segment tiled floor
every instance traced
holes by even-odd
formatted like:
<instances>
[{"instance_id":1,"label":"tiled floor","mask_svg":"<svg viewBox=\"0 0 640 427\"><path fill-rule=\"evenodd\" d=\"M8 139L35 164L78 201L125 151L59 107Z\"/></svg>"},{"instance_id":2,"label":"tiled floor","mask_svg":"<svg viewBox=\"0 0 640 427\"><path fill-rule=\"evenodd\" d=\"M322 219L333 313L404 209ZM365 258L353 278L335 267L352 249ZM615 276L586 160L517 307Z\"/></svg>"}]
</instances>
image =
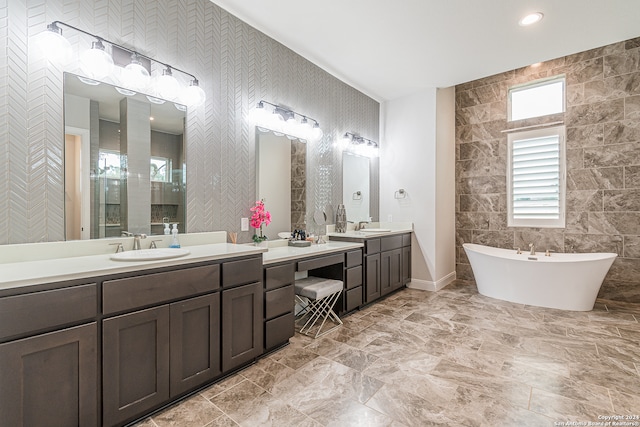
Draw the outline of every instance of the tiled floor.
<instances>
[{"instance_id":1,"label":"tiled floor","mask_svg":"<svg viewBox=\"0 0 640 427\"><path fill-rule=\"evenodd\" d=\"M567 312L503 302L478 295L475 286L457 282L436 293L405 289L370 307L346 318L342 329L315 340L296 334L290 345L193 397L145 421L139 426L379 426L552 426L573 421L585 423L603 421L601 417L616 415L640 415L640 307L599 303L592 312Z\"/></svg>"}]
</instances>

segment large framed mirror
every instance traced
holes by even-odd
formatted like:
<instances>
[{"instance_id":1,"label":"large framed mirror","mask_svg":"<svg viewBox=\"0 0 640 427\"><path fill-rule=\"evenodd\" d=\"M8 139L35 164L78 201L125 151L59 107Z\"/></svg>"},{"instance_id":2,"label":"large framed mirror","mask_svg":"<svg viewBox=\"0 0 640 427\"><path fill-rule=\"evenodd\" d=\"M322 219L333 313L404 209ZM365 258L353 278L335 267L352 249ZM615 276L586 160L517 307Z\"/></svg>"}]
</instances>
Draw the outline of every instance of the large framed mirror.
<instances>
[{"instance_id":1,"label":"large framed mirror","mask_svg":"<svg viewBox=\"0 0 640 427\"><path fill-rule=\"evenodd\" d=\"M306 229L306 185L307 163L306 158L307 144L296 139L291 140L287 136L269 131L264 133L256 129L256 178L257 200L264 200L266 209L271 213L272 221L270 225L263 230L269 240L277 239L280 232L289 232L295 229Z\"/></svg>"},{"instance_id":2,"label":"large framed mirror","mask_svg":"<svg viewBox=\"0 0 640 427\"><path fill-rule=\"evenodd\" d=\"M347 220L356 223L363 221L368 221L370 217L370 161L369 157L358 155L344 150L343 155L343 203L345 207L347 216Z\"/></svg>"},{"instance_id":3,"label":"large framed mirror","mask_svg":"<svg viewBox=\"0 0 640 427\"><path fill-rule=\"evenodd\" d=\"M181 233L186 231L185 195L186 191L185 158L185 124L186 106L122 89L106 83L100 83L69 73L64 73L65 179L65 234L67 240L88 239L120 236L123 231L134 233L163 234L163 222L177 223Z\"/></svg>"}]
</instances>

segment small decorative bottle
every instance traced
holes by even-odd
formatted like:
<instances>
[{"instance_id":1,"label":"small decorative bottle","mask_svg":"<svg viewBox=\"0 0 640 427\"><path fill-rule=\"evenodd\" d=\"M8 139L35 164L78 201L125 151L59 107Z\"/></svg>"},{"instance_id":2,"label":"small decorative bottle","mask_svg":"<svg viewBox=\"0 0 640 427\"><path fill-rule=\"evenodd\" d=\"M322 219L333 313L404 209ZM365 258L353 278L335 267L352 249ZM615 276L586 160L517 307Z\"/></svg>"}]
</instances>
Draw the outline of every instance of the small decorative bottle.
<instances>
[{"instance_id":1,"label":"small decorative bottle","mask_svg":"<svg viewBox=\"0 0 640 427\"><path fill-rule=\"evenodd\" d=\"M336 232L340 233L344 233L346 232L347 222L346 210L344 204L339 204L336 211Z\"/></svg>"},{"instance_id":2,"label":"small decorative bottle","mask_svg":"<svg viewBox=\"0 0 640 427\"><path fill-rule=\"evenodd\" d=\"M178 238L178 231L177 224L173 224L172 227L173 227L171 231L172 237L172 241L170 245L168 246L171 248L180 248L180 244Z\"/></svg>"}]
</instances>

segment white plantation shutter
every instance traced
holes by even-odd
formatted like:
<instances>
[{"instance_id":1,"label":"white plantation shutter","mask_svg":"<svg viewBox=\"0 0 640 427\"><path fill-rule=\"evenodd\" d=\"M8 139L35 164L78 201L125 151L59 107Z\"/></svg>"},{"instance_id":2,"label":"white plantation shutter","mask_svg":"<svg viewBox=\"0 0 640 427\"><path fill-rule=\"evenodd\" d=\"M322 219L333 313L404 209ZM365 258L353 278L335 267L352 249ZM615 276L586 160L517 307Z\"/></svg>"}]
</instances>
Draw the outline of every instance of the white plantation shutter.
<instances>
[{"instance_id":1,"label":"white plantation shutter","mask_svg":"<svg viewBox=\"0 0 640 427\"><path fill-rule=\"evenodd\" d=\"M508 190L509 226L544 227L564 227L564 126L509 134L509 181Z\"/></svg>"}]
</instances>

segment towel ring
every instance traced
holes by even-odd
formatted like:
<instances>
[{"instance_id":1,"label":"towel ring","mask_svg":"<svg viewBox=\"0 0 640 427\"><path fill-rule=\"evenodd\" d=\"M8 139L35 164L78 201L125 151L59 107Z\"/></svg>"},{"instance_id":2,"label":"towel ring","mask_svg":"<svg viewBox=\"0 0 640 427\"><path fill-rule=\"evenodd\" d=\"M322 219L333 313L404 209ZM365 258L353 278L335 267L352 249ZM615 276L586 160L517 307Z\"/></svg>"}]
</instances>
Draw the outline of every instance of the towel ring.
<instances>
[{"instance_id":1,"label":"towel ring","mask_svg":"<svg viewBox=\"0 0 640 427\"><path fill-rule=\"evenodd\" d=\"M406 198L407 193L404 189L400 189L396 191L395 190L394 197L396 199L402 199Z\"/></svg>"}]
</instances>

